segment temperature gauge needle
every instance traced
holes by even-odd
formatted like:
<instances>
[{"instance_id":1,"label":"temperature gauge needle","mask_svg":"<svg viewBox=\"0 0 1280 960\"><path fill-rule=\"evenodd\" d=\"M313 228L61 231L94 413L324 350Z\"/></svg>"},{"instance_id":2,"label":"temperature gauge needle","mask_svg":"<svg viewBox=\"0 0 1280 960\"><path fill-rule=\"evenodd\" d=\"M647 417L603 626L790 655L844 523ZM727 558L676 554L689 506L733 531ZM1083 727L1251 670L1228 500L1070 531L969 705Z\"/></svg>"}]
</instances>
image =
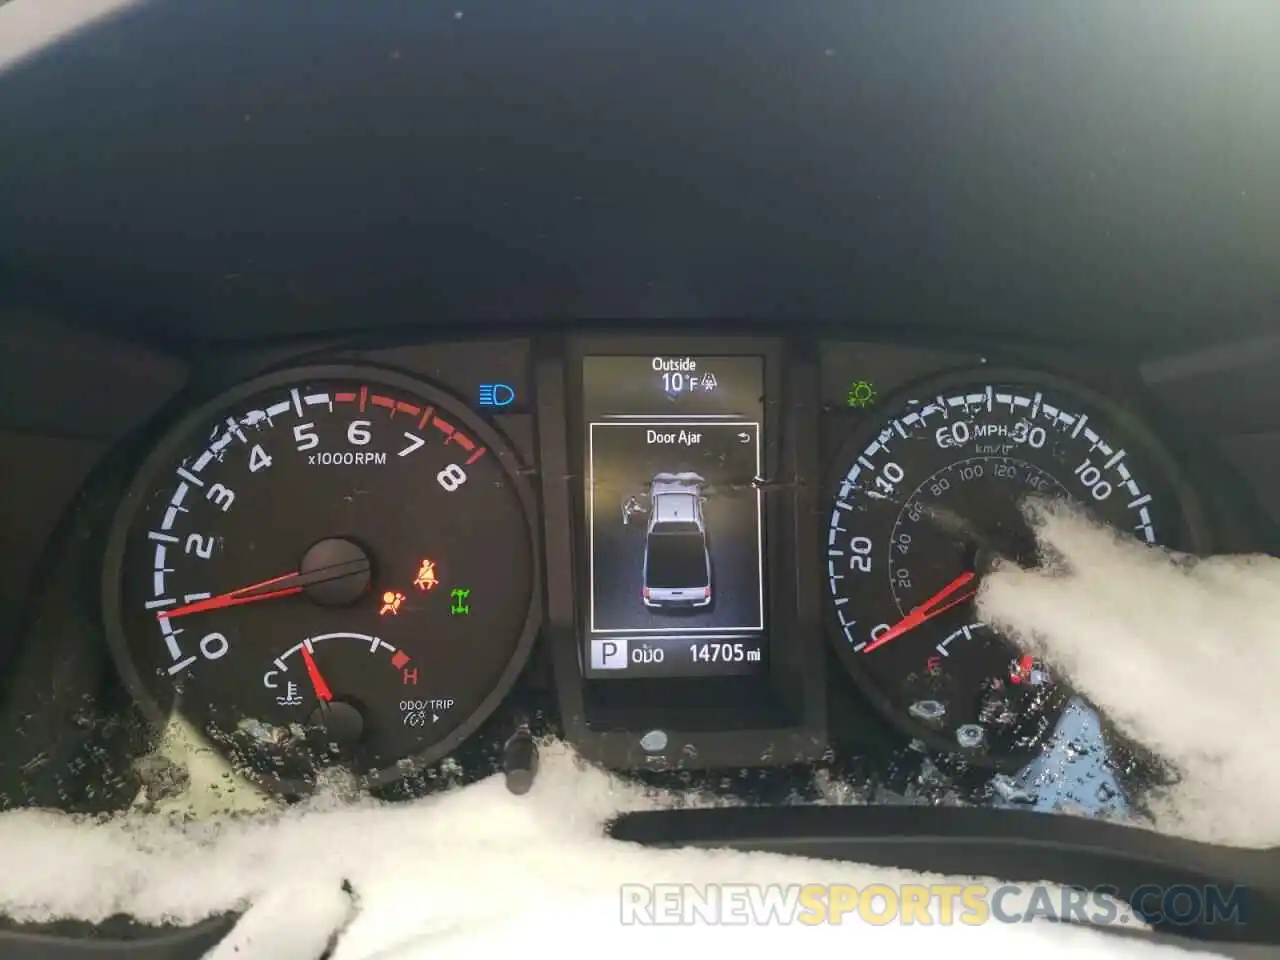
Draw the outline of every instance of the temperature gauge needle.
<instances>
[{"instance_id":1,"label":"temperature gauge needle","mask_svg":"<svg viewBox=\"0 0 1280 960\"><path fill-rule=\"evenodd\" d=\"M331 702L333 698L332 692L319 669L311 651L304 642L301 648L301 653L308 676L318 699L324 704Z\"/></svg>"},{"instance_id":2,"label":"temperature gauge needle","mask_svg":"<svg viewBox=\"0 0 1280 960\"><path fill-rule=\"evenodd\" d=\"M368 573L370 566L368 559L361 558L329 565L304 572L295 572L272 578L170 609L157 612L157 619L170 619L177 617L293 595L300 593L307 587Z\"/></svg>"},{"instance_id":3,"label":"temperature gauge needle","mask_svg":"<svg viewBox=\"0 0 1280 960\"><path fill-rule=\"evenodd\" d=\"M877 649L951 608L969 600L977 593L976 588L958 596L953 596L977 578L974 572L965 572L954 579L865 647L861 651L865 654Z\"/></svg>"},{"instance_id":4,"label":"temperature gauge needle","mask_svg":"<svg viewBox=\"0 0 1280 960\"><path fill-rule=\"evenodd\" d=\"M365 720L359 709L352 704L335 700L333 693L322 674L309 647L310 641L305 641L299 649L312 687L319 703L316 709L312 711L309 722L320 732L322 748L335 759L345 756L349 761L357 749L365 729Z\"/></svg>"}]
</instances>

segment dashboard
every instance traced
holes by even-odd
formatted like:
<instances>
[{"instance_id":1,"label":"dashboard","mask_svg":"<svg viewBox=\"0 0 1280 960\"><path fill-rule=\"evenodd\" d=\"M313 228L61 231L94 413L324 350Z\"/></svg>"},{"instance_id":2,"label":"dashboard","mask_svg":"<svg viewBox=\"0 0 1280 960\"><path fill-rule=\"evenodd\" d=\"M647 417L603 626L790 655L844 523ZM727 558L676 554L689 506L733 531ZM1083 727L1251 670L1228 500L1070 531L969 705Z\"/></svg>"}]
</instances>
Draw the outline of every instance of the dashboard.
<instances>
[{"instance_id":1,"label":"dashboard","mask_svg":"<svg viewBox=\"0 0 1280 960\"><path fill-rule=\"evenodd\" d=\"M529 789L541 735L563 738L587 760L643 779L741 791L812 789L813 770L842 784L916 797L935 789L982 804L1111 813L1134 810L1160 766L1113 731L1056 671L976 620L972 605L984 575L1004 564L1039 565L1035 510L1067 505L1149 545L1193 553L1266 548L1274 535L1243 471L1228 467L1166 404L1139 364L1123 356L1007 343L997 350L762 328L730 332L572 326L458 341L432 332L370 332L209 350L184 369L132 349L112 356L102 340L10 340L16 350L92 352L100 372L58 401L68 411L94 402L95 381L135 387L148 401L83 479L32 573L8 695L22 735L7 748L6 802L95 808L127 806L159 788L139 757L160 745L174 723L264 797L303 798L335 768L380 797L410 797L503 768L513 790ZM52 698L46 692L54 664L69 677ZM91 787L109 767L111 790Z\"/></svg>"},{"instance_id":2,"label":"dashboard","mask_svg":"<svg viewBox=\"0 0 1280 960\"><path fill-rule=\"evenodd\" d=\"M405 799L502 771L513 792L531 788L545 736L630 779L713 795L715 808L640 814L612 825L619 839L797 853L932 872L1051 879L1080 887L1243 883L1259 895L1251 924L1201 926L1201 939L1280 942L1274 851L1223 850L1116 826L1171 772L1122 737L1056 672L973 619L972 596L992 568L1039 562L1036 511L1063 500L1143 543L1197 553L1280 552L1280 395L1277 15L1270 1L901 5L872 0L390 3L131 0L0 0L0 478L0 808L196 813L302 799L337 776L386 799ZM0 932L3 955L202 956L234 917L187 931L120 929L114 923Z\"/></svg>"}]
</instances>

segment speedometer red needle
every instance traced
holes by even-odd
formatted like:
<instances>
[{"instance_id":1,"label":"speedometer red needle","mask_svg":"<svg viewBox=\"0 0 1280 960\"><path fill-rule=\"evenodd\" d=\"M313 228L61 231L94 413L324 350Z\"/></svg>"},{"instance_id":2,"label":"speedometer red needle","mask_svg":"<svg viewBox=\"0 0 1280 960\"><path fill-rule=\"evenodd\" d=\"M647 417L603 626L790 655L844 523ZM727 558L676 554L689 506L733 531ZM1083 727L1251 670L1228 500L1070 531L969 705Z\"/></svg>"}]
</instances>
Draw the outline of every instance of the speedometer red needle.
<instances>
[{"instance_id":1,"label":"speedometer red needle","mask_svg":"<svg viewBox=\"0 0 1280 960\"><path fill-rule=\"evenodd\" d=\"M323 702L331 702L333 698L332 692L320 671L311 652L305 644L301 648L301 654L310 680L317 698Z\"/></svg>"},{"instance_id":2,"label":"speedometer red needle","mask_svg":"<svg viewBox=\"0 0 1280 960\"><path fill-rule=\"evenodd\" d=\"M965 572L954 579L880 635L863 649L864 654L869 653L888 643L951 608L972 598L977 591L971 590L959 596L953 596L973 581L976 575L972 572Z\"/></svg>"}]
</instances>

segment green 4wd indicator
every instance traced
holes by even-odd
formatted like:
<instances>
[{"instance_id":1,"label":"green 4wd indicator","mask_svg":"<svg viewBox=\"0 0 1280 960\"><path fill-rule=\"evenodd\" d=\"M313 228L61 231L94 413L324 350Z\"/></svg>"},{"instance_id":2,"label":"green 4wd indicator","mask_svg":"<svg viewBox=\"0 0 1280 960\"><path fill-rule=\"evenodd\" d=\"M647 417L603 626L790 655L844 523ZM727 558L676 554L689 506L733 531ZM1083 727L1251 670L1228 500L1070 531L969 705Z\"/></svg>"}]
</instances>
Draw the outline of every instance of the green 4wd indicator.
<instances>
[{"instance_id":1,"label":"green 4wd indicator","mask_svg":"<svg viewBox=\"0 0 1280 960\"><path fill-rule=\"evenodd\" d=\"M453 588L450 592L451 601L450 612L452 616L470 616L470 606L468 600L472 591L468 588Z\"/></svg>"}]
</instances>

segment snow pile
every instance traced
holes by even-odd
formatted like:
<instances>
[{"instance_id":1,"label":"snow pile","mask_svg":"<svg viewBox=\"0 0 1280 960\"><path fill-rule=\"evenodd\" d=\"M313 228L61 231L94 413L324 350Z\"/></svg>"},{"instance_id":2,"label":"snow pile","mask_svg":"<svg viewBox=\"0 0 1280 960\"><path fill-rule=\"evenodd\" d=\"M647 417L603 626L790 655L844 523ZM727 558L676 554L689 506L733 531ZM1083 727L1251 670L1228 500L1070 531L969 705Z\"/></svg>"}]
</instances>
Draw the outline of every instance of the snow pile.
<instances>
[{"instance_id":1,"label":"snow pile","mask_svg":"<svg viewBox=\"0 0 1280 960\"><path fill-rule=\"evenodd\" d=\"M1180 782L1149 798L1159 831L1222 844L1263 847L1280 844L1280 749L1276 740L1280 714L1275 678L1280 675L1280 560L1265 556L1196 559L1140 545L1053 503L1036 503L1028 507L1043 548L1055 555L1055 563L1031 572L1008 566L986 578L978 601L981 616L1053 664L1122 731L1175 765Z\"/></svg>"},{"instance_id":2,"label":"snow pile","mask_svg":"<svg viewBox=\"0 0 1280 960\"><path fill-rule=\"evenodd\" d=\"M333 960L487 955L500 949L549 941L565 955L593 955L607 942L611 953L640 956L641 945L685 956L697 946L740 940L751 953L786 928L620 927L622 886L632 883L712 884L905 883L948 880L856 865L725 851L653 850L609 840L604 825L618 811L651 808L663 802L578 761L567 748L549 747L541 777L526 797L511 796L499 776L445 795L407 804L335 803L324 797L282 813L181 824L159 818L131 816L99 823L44 813L14 812L0 817L0 850L27 869L0 873L0 900L18 920L70 916L98 920L120 912L145 920L189 923L219 911L249 908L234 932L211 953L211 958L317 958L330 941L336 942ZM1041 924L935 928L894 926L910 933L888 934L851 916L842 925L814 928L804 936L847 938L855 925L859 936L916 938L893 948L900 954L911 944L931 953L958 940L984 950L1023 947L1042 951L1053 944L1108 955L1100 934ZM1017 911L1020 901L1013 897L1004 906ZM1131 929L1140 924L1125 911Z\"/></svg>"},{"instance_id":3,"label":"snow pile","mask_svg":"<svg viewBox=\"0 0 1280 960\"><path fill-rule=\"evenodd\" d=\"M569 867L564 850L583 840L602 840L605 822L617 812L653 806L639 790L580 763L566 747L544 751L543 773L534 792L522 799L508 794L501 777L411 803L389 804L322 794L305 803L272 813L195 820L131 814L99 822L45 811L12 811L0 816L0 846L8 862L24 864L22 871L0 871L0 900L4 913L21 921L71 916L96 922L120 912L144 921L190 923L217 912L239 908L272 891L315 880L338 889L345 880L361 893L404 882L420 898L423 880L433 892L447 875L466 898L483 882L501 888L508 855L528 858L531 883L556 878ZM446 886L435 895L438 906L455 898Z\"/></svg>"},{"instance_id":4,"label":"snow pile","mask_svg":"<svg viewBox=\"0 0 1280 960\"><path fill-rule=\"evenodd\" d=\"M14 0L0 4L0 72L14 68L45 51L55 44L112 16L120 14L137 5L138 0Z\"/></svg>"}]
</instances>

